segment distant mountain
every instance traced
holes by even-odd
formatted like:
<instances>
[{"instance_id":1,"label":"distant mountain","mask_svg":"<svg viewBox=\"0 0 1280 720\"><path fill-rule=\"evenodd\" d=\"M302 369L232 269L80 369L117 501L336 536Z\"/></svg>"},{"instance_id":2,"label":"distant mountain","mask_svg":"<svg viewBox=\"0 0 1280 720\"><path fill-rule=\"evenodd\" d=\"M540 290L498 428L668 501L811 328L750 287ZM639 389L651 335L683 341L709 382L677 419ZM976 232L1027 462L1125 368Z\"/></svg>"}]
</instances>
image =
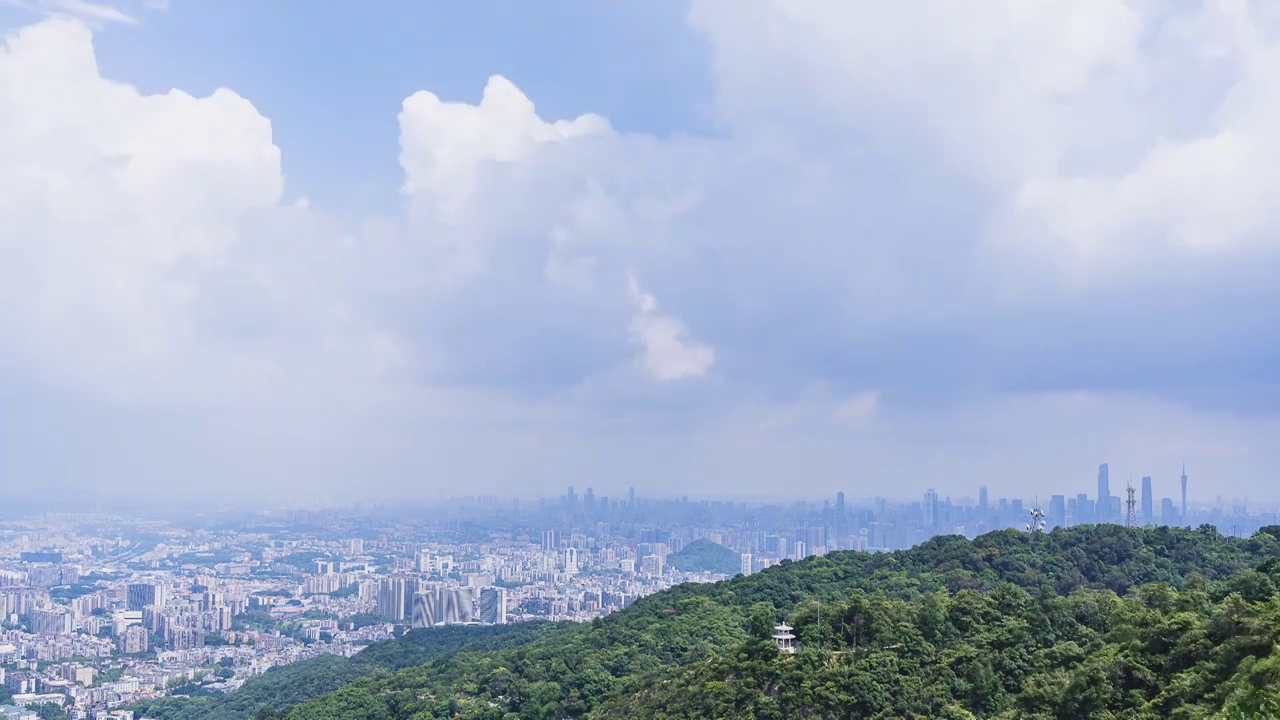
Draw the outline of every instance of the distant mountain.
<instances>
[{"instance_id":1,"label":"distant mountain","mask_svg":"<svg viewBox=\"0 0 1280 720\"><path fill-rule=\"evenodd\" d=\"M581 625L561 625L526 643L488 651L449 653L418 667L363 676L338 690L290 707L261 710L257 720L381 720L455 718L462 720L677 719L906 718L1041 720L1056 718L1280 718L1280 528L1265 528L1248 539L1225 537L1208 526L1193 530L1105 525L1055 530L1051 533L993 532L971 541L957 536L939 537L910 550L878 554L838 552L713 584L685 584L639 600L623 611ZM801 647L796 655L780 655L769 636L779 619L793 626Z\"/></svg>"},{"instance_id":2,"label":"distant mountain","mask_svg":"<svg viewBox=\"0 0 1280 720\"><path fill-rule=\"evenodd\" d=\"M699 539L686 546L680 551L668 556L667 562L676 569L686 572L710 572L733 576L741 571L741 555L735 551L705 539Z\"/></svg>"}]
</instances>

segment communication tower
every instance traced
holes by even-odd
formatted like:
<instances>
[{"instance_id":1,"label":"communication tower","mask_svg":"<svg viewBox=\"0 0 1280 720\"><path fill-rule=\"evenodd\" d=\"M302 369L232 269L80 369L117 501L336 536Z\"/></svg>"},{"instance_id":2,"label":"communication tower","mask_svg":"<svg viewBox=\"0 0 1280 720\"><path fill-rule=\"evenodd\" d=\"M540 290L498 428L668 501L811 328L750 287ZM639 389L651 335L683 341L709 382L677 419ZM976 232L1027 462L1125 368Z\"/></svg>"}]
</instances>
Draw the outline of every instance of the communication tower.
<instances>
[{"instance_id":1,"label":"communication tower","mask_svg":"<svg viewBox=\"0 0 1280 720\"><path fill-rule=\"evenodd\" d=\"M1136 513L1135 509L1136 505L1135 494L1135 490L1130 482L1126 489L1127 493L1126 506L1126 526L1131 527L1136 526Z\"/></svg>"},{"instance_id":2,"label":"communication tower","mask_svg":"<svg viewBox=\"0 0 1280 720\"><path fill-rule=\"evenodd\" d=\"M1031 520L1026 526L1026 530L1033 533L1043 532L1046 524L1045 514L1039 506L1038 503L1030 510Z\"/></svg>"}]
</instances>

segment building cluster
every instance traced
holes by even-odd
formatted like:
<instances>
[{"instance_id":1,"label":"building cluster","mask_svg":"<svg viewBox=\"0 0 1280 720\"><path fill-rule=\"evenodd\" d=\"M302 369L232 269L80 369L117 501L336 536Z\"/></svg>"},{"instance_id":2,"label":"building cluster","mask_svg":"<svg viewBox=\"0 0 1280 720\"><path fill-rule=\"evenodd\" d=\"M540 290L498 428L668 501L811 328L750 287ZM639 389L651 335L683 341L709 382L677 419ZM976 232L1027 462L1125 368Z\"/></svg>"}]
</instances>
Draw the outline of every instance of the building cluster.
<instances>
[{"instance_id":1,"label":"building cluster","mask_svg":"<svg viewBox=\"0 0 1280 720\"><path fill-rule=\"evenodd\" d=\"M295 511L263 514L213 531L202 526L113 517L48 515L0 522L0 679L18 707L0 709L0 720L47 701L62 705L70 718L125 717L131 702L173 692L227 692L267 669L327 653L346 655L410 629L473 624L496 625L537 619L587 621L626 607L636 599L683 582L712 582L736 574L749 575L778 563L839 550L887 551L909 547L939 534L976 535L1001 528L1056 528L1084 523L1214 525L1224 532L1243 534L1276 522L1276 512L1240 501L1188 505L1186 472L1178 480L1179 497L1156 500L1151 477L1116 494L1106 463L1099 468L1096 496L1060 494L1041 499L991 498L983 486L975 499L953 499L928 489L920 501L894 501L880 496L847 503L843 491L832 500L763 504L681 498L599 497L590 489L532 503L489 497L456 499L410 512ZM719 559L705 566L695 557L698 540L718 546ZM795 648L788 628L777 628L780 649Z\"/></svg>"}]
</instances>

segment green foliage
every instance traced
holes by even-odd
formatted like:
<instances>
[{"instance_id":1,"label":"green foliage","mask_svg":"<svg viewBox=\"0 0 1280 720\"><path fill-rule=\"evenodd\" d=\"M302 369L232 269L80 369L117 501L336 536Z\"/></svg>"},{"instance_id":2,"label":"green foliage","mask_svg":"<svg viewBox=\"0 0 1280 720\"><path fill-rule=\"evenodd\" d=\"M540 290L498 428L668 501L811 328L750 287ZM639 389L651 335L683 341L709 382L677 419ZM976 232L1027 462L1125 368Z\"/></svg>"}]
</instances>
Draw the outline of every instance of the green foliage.
<instances>
[{"instance_id":1,"label":"green foliage","mask_svg":"<svg viewBox=\"0 0 1280 720\"><path fill-rule=\"evenodd\" d=\"M677 569L686 572L710 572L733 576L741 571L741 555L730 549L705 539L700 539L691 543L678 552L668 556L667 562Z\"/></svg>"},{"instance_id":2,"label":"green foliage","mask_svg":"<svg viewBox=\"0 0 1280 720\"><path fill-rule=\"evenodd\" d=\"M99 589L96 583L88 582L81 582L77 584L53 587L49 589L50 596L54 601L68 603L74 599L91 593Z\"/></svg>"},{"instance_id":3,"label":"green foliage","mask_svg":"<svg viewBox=\"0 0 1280 720\"><path fill-rule=\"evenodd\" d=\"M356 629L387 623L387 619L381 616L368 613L360 613L343 619L343 623L349 623Z\"/></svg>"},{"instance_id":4,"label":"green foliage","mask_svg":"<svg viewBox=\"0 0 1280 720\"><path fill-rule=\"evenodd\" d=\"M137 716L165 720L246 720L265 708L283 708L336 690L360 678L379 672L388 672L418 665L463 651L489 651L533 641L560 627L549 623L526 623L515 625L485 627L459 626L414 630L394 640L373 644L350 659L331 655L326 655L274 669L248 680L241 689L227 694L187 698L166 697L138 703L131 707Z\"/></svg>"},{"instance_id":5,"label":"green foliage","mask_svg":"<svg viewBox=\"0 0 1280 720\"><path fill-rule=\"evenodd\" d=\"M335 599L340 598L353 597L358 595L360 587L358 583L353 582L344 587L329 593L330 597Z\"/></svg>"},{"instance_id":6,"label":"green foliage","mask_svg":"<svg viewBox=\"0 0 1280 720\"><path fill-rule=\"evenodd\" d=\"M836 553L712 585L683 585L641 600L626 610L587 624L558 627L542 638L494 651L457 653L394 673L371 673L334 692L265 718L459 718L470 720L597 718L1179 718L1258 717L1280 701L1273 650L1280 639L1280 602L1277 593L1277 535L1262 532L1247 540L1223 537L1210 528L1187 530L1096 526L1034 534L1004 531L977 538L940 537L911 550L888 554ZM780 656L765 636L779 617L796 627L802 648L794 657Z\"/></svg>"},{"instance_id":7,"label":"green foliage","mask_svg":"<svg viewBox=\"0 0 1280 720\"><path fill-rule=\"evenodd\" d=\"M42 720L68 720L68 715L64 708L54 703L46 703L28 706L28 709L35 712Z\"/></svg>"},{"instance_id":8,"label":"green foliage","mask_svg":"<svg viewBox=\"0 0 1280 720\"><path fill-rule=\"evenodd\" d=\"M314 562L317 560L327 560L331 559L326 553L315 551L304 551L282 556L274 560L272 564L281 564L293 567L304 572L311 572L314 568Z\"/></svg>"}]
</instances>

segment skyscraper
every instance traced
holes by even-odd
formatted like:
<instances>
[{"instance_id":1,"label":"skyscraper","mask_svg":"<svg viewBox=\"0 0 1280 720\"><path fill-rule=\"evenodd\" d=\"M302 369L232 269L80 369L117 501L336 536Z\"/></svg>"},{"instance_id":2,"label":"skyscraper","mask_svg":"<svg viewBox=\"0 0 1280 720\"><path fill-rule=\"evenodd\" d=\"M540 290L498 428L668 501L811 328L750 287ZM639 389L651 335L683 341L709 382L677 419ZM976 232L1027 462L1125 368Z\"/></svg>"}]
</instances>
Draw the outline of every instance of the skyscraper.
<instances>
[{"instance_id":1,"label":"skyscraper","mask_svg":"<svg viewBox=\"0 0 1280 720\"><path fill-rule=\"evenodd\" d=\"M1093 522L1093 504L1088 498L1086 493L1079 493L1076 497L1076 508L1074 520L1075 524L1083 524Z\"/></svg>"},{"instance_id":2,"label":"skyscraper","mask_svg":"<svg viewBox=\"0 0 1280 720\"><path fill-rule=\"evenodd\" d=\"M507 589L499 587L489 587L481 589L479 598L480 610L480 622L487 624L505 624L507 609Z\"/></svg>"},{"instance_id":3,"label":"skyscraper","mask_svg":"<svg viewBox=\"0 0 1280 720\"><path fill-rule=\"evenodd\" d=\"M464 624L472 621L474 613L474 596L470 587L447 587L436 585L413 592L409 614L412 619L412 626L416 628L430 627L445 624ZM503 605L502 621L505 622L505 599ZM497 588L488 588L501 590L505 596L505 589Z\"/></svg>"},{"instance_id":4,"label":"skyscraper","mask_svg":"<svg viewBox=\"0 0 1280 720\"><path fill-rule=\"evenodd\" d=\"M1187 505L1187 491L1188 479L1185 468L1185 463L1184 461L1180 478L1181 488L1181 510L1180 523L1184 525L1188 524Z\"/></svg>"},{"instance_id":5,"label":"skyscraper","mask_svg":"<svg viewBox=\"0 0 1280 720\"><path fill-rule=\"evenodd\" d=\"M845 503L845 492L839 491L836 496L835 520L834 524L835 534L834 541L832 544L835 549L846 549L848 540L848 528Z\"/></svg>"},{"instance_id":6,"label":"skyscraper","mask_svg":"<svg viewBox=\"0 0 1280 720\"><path fill-rule=\"evenodd\" d=\"M1141 492L1141 514L1143 525L1148 526L1154 524L1154 515L1152 485L1152 480L1150 476L1144 476L1142 479Z\"/></svg>"},{"instance_id":7,"label":"skyscraper","mask_svg":"<svg viewBox=\"0 0 1280 720\"><path fill-rule=\"evenodd\" d=\"M376 614L384 618L394 620L400 620L404 618L404 596L405 590L403 578L382 578L379 583L376 599Z\"/></svg>"},{"instance_id":8,"label":"skyscraper","mask_svg":"<svg viewBox=\"0 0 1280 720\"><path fill-rule=\"evenodd\" d=\"M926 492L924 498L924 521L926 528L932 529L936 529L939 523L938 508L938 495L935 489L929 488Z\"/></svg>"},{"instance_id":9,"label":"skyscraper","mask_svg":"<svg viewBox=\"0 0 1280 720\"><path fill-rule=\"evenodd\" d=\"M1095 520L1099 523L1112 521L1111 511L1111 496L1109 488L1109 467L1108 463L1103 463L1099 466L1097 483L1098 491L1097 501L1095 506L1096 516Z\"/></svg>"},{"instance_id":10,"label":"skyscraper","mask_svg":"<svg viewBox=\"0 0 1280 720\"><path fill-rule=\"evenodd\" d=\"M1050 500L1049 511L1046 518L1053 527L1066 527L1066 499L1064 495L1053 495Z\"/></svg>"},{"instance_id":11,"label":"skyscraper","mask_svg":"<svg viewBox=\"0 0 1280 720\"><path fill-rule=\"evenodd\" d=\"M128 585L126 593L126 606L129 611L139 611L148 606L163 607L166 603L165 586L149 583L135 583Z\"/></svg>"},{"instance_id":12,"label":"skyscraper","mask_svg":"<svg viewBox=\"0 0 1280 720\"><path fill-rule=\"evenodd\" d=\"M983 485L979 487L978 496L978 510L985 516L989 509L989 498L987 486Z\"/></svg>"}]
</instances>

